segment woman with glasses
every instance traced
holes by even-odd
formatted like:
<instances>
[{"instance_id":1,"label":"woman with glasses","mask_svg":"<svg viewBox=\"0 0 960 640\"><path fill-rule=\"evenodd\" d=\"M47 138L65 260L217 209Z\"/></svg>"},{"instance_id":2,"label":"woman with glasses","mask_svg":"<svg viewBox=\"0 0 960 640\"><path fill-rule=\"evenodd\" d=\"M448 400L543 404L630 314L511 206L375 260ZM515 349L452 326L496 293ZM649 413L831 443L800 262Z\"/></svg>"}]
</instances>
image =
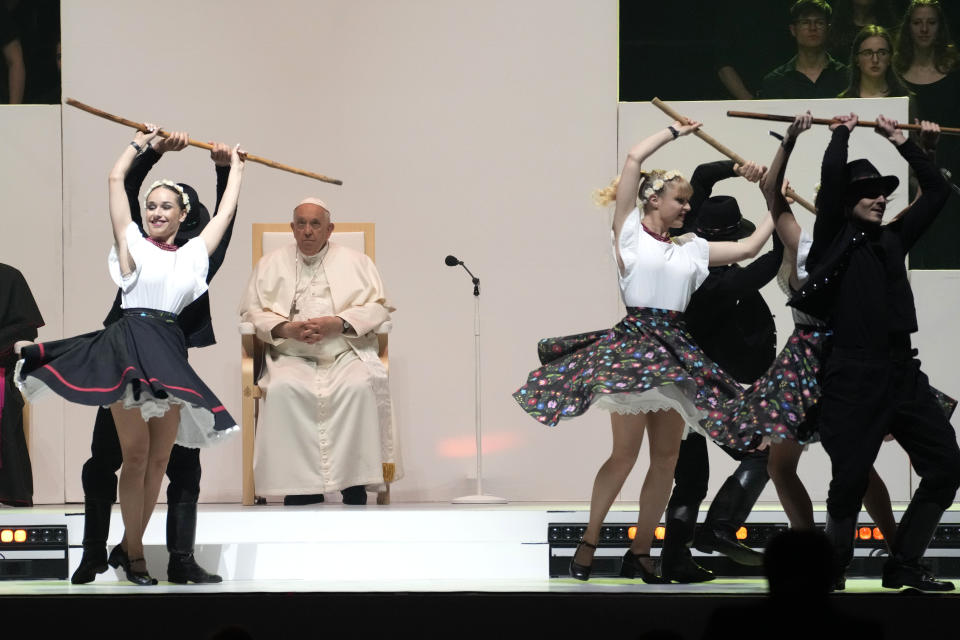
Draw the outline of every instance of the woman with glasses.
<instances>
[{"instance_id":1,"label":"woman with glasses","mask_svg":"<svg viewBox=\"0 0 960 640\"><path fill-rule=\"evenodd\" d=\"M909 91L897 76L892 67L893 43L889 31L878 25L869 25L860 30L853 42L850 55L850 80L848 86L838 97L843 98L866 98L900 96L909 95Z\"/></svg>"}]
</instances>

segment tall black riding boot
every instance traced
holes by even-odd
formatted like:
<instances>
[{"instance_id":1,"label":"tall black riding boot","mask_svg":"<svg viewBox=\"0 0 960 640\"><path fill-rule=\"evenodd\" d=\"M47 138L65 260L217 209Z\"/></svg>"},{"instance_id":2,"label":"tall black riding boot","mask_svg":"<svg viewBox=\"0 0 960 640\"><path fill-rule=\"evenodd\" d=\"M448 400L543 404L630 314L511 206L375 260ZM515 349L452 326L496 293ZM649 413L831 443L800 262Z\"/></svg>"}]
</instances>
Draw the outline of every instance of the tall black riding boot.
<instances>
[{"instance_id":1,"label":"tall black riding boot","mask_svg":"<svg viewBox=\"0 0 960 640\"><path fill-rule=\"evenodd\" d=\"M206 583L222 583L222 577L218 575L209 573L198 565L194 557L194 544L196 531L197 511L197 502L192 502L168 503L166 524L167 532L167 546L169 554L168 571L168 580L173 583L184 584L191 582L199 584Z\"/></svg>"},{"instance_id":2,"label":"tall black riding boot","mask_svg":"<svg viewBox=\"0 0 960 640\"><path fill-rule=\"evenodd\" d=\"M112 501L86 497L84 504L84 523L83 554L79 565L71 578L72 584L85 584L93 581L97 574L104 573L108 568L106 547L111 515Z\"/></svg>"},{"instance_id":3,"label":"tall black riding boot","mask_svg":"<svg viewBox=\"0 0 960 640\"><path fill-rule=\"evenodd\" d=\"M698 550L707 553L718 551L739 564L750 566L761 566L763 561L763 555L740 542L736 537L736 531L742 526L769 479L766 469L766 457L752 457L743 461L733 474L724 483L714 499L704 522L700 527L696 535L694 545Z\"/></svg>"},{"instance_id":4,"label":"tall black riding boot","mask_svg":"<svg viewBox=\"0 0 960 640\"><path fill-rule=\"evenodd\" d=\"M884 566L882 584L886 588L895 588L910 587L924 591L949 591L954 589L953 582L937 580L928 568L922 565L920 561L928 546L943 513L944 509L932 502L923 502L911 501L898 526L890 557Z\"/></svg>"},{"instance_id":5,"label":"tall black riding boot","mask_svg":"<svg viewBox=\"0 0 960 640\"><path fill-rule=\"evenodd\" d=\"M698 510L697 506L683 505L668 507L665 516L666 528L661 555L661 575L666 578L679 583L696 583L709 581L715 578L713 573L697 564L690 551L690 546L693 540Z\"/></svg>"},{"instance_id":6,"label":"tall black riding boot","mask_svg":"<svg viewBox=\"0 0 960 640\"><path fill-rule=\"evenodd\" d=\"M854 543L857 520L856 515L839 518L834 517L827 511L825 533L833 548L834 558L833 564L834 568L834 573L832 591L841 591L845 589L845 573L854 555Z\"/></svg>"}]
</instances>

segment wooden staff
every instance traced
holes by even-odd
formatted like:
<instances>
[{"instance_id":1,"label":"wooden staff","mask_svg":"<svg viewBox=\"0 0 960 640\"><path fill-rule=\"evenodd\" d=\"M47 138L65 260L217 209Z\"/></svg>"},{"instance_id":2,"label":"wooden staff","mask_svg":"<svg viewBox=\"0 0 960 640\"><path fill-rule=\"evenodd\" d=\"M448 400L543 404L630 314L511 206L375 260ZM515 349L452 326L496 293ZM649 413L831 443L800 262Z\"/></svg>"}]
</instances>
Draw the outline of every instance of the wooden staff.
<instances>
[{"instance_id":1,"label":"wooden staff","mask_svg":"<svg viewBox=\"0 0 960 640\"><path fill-rule=\"evenodd\" d=\"M702 127L692 133L736 163L741 165L745 164L746 160L705 132L703 131ZM683 122L687 119L658 98L655 97L651 102L662 111L674 120ZM814 205L796 193L793 189L788 187L784 194L812 213L817 213ZM792 123L793 119L791 116L790 120Z\"/></svg>"},{"instance_id":2,"label":"wooden staff","mask_svg":"<svg viewBox=\"0 0 960 640\"><path fill-rule=\"evenodd\" d=\"M784 122L794 122L795 116L735 111L728 111L727 116L734 117ZM940 127L940 133L950 135L960 135L960 128L950 127ZM917 124L898 124L897 128L902 130L915 131L921 130L921 125ZM829 125L836 123L835 119L817 118L812 118L812 124ZM875 121L866 121L860 120L856 126L875 128L879 124Z\"/></svg>"},{"instance_id":3,"label":"wooden staff","mask_svg":"<svg viewBox=\"0 0 960 640\"><path fill-rule=\"evenodd\" d=\"M341 180L276 162L269 159L247 153L246 160L336 185L343 185ZM146 134L148 130L145 124L120 117L95 108L68 97L65 102L69 105L110 121L126 126L134 128ZM212 144L199 141L190 138L187 144L209 150L213 148ZM169 137L170 133L160 129L157 134L162 137Z\"/></svg>"}]
</instances>

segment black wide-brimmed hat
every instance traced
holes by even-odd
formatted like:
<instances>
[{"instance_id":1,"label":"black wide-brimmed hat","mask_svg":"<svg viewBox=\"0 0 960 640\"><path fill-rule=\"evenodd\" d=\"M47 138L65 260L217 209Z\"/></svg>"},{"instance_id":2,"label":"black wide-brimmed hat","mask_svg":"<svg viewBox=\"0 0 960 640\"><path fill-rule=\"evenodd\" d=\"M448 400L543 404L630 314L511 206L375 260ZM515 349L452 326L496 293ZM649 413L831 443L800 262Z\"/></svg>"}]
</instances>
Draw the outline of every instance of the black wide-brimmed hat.
<instances>
[{"instance_id":1,"label":"black wide-brimmed hat","mask_svg":"<svg viewBox=\"0 0 960 640\"><path fill-rule=\"evenodd\" d=\"M848 202L864 197L877 197L881 192L884 196L888 196L899 186L899 178L893 175L883 176L868 159L858 159L848 163L846 167L847 175L847 186L845 192Z\"/></svg>"},{"instance_id":2,"label":"black wide-brimmed hat","mask_svg":"<svg viewBox=\"0 0 960 640\"><path fill-rule=\"evenodd\" d=\"M182 188L190 203L190 209L185 219L181 224L175 239L175 243L179 245L199 235L210 219L209 213L206 207L200 202L198 194L192 186L184 183L176 183Z\"/></svg>"},{"instance_id":3,"label":"black wide-brimmed hat","mask_svg":"<svg viewBox=\"0 0 960 640\"><path fill-rule=\"evenodd\" d=\"M737 240L749 236L756 228L754 224L743 218L736 199L730 196L714 196L707 199L701 204L697 218L696 234L707 240Z\"/></svg>"}]
</instances>

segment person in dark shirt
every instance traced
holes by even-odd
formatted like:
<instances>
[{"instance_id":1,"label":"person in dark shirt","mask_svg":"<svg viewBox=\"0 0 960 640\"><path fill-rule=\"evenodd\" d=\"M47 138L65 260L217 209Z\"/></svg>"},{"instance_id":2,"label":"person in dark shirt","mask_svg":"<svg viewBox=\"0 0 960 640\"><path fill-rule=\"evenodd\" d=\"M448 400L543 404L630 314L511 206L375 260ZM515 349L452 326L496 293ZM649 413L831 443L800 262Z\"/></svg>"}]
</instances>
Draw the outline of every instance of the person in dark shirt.
<instances>
[{"instance_id":1,"label":"person in dark shirt","mask_svg":"<svg viewBox=\"0 0 960 640\"><path fill-rule=\"evenodd\" d=\"M834 585L843 588L845 570L853 555L854 530L871 469L885 436L891 433L906 451L921 481L901 521L883 572L882 586L889 588L911 587L931 591L953 590L953 583L937 580L920 561L945 509L951 505L960 483L960 452L954 431L934 395L910 341L910 334L918 330L914 301L905 266L905 254L941 211L949 195L949 188L929 156L897 128L897 122L878 115L877 132L888 139L915 171L922 194L889 225L881 226L888 197L900 182L895 176L882 176L866 158L847 163L848 136L859 120L856 115L836 116L831 141L824 155L813 240L808 259L809 279L789 303L804 312L826 319L833 331L833 346L823 371L820 425L821 442L831 459L832 473L827 502L827 533L834 546L836 559ZM929 123L923 123L926 132L937 127Z\"/></svg>"},{"instance_id":2,"label":"person in dark shirt","mask_svg":"<svg viewBox=\"0 0 960 640\"><path fill-rule=\"evenodd\" d=\"M661 572L664 578L683 583L710 581L715 576L694 561L690 552L691 543L704 552L719 551L739 563L754 566L761 565L762 555L741 543L735 536L768 481L766 452L744 452L724 447L724 451L740 463L732 475L728 477L712 502L704 522L694 534L699 507L706 495L709 475L709 462L705 437L692 431L682 443L674 475L675 486L665 513L666 530L661 556ZM775 327L773 317L759 290L776 275L782 259L782 245L775 236L774 248L744 268L736 264L710 267L708 277L692 296L685 315L688 330L705 353L740 383L749 384L767 370L775 355ZM766 170L752 162L740 167L728 160L698 165L690 181L693 188L689 211L678 234L692 232L709 241L737 240L754 232L754 225L743 218L736 200L729 196L710 196L716 181L741 175L756 183Z\"/></svg>"},{"instance_id":3,"label":"person in dark shirt","mask_svg":"<svg viewBox=\"0 0 960 640\"><path fill-rule=\"evenodd\" d=\"M24 507L33 506L33 483L31 463L23 426L23 398L13 382L16 359L15 347L18 342L35 340L44 321L26 280L19 270L6 264L0 264L0 504Z\"/></svg>"},{"instance_id":4,"label":"person in dark shirt","mask_svg":"<svg viewBox=\"0 0 960 640\"><path fill-rule=\"evenodd\" d=\"M759 93L763 77L770 71L770 60L784 60L794 54L795 44L784 36L782 29L757 29L757 25L782 25L788 20L790 6L793 0L740 0L735 3L724 3L718 12L717 19L714 64L718 78L732 98L743 100L754 99ZM756 55L761 50L764 55Z\"/></svg>"},{"instance_id":5,"label":"person in dark shirt","mask_svg":"<svg viewBox=\"0 0 960 640\"><path fill-rule=\"evenodd\" d=\"M71 580L75 584L86 584L107 569L106 545L112 505L116 498L117 484L116 473L122 463L122 455L111 410L101 407L98 411L94 427L90 459L83 465L82 480L85 498L83 557ZM166 473L170 481L167 491L167 545L169 553L168 580L180 583L203 583L220 582L222 577L207 572L197 564L193 554L201 473L199 450L173 445ZM173 132L170 137L146 146L136 158L124 182L133 220L142 228L138 195L146 175L166 151L179 151L187 145L187 133ZM179 313L178 320L189 347L202 347L215 344L207 292ZM200 201L194 189L188 185L182 185L194 206L181 226L173 244L180 246L199 235L210 219L209 213ZM216 165L217 187L217 211L226 186L229 173L229 147L217 142L210 154ZM208 284L222 265L232 234L234 218L210 259L207 280ZM120 290L104 324L110 325L122 316ZM123 548L118 544L110 554L111 563L123 563Z\"/></svg>"},{"instance_id":6,"label":"person in dark shirt","mask_svg":"<svg viewBox=\"0 0 960 640\"><path fill-rule=\"evenodd\" d=\"M845 66L827 53L826 45L832 10L826 0L797 0L790 9L791 22L789 29L796 42L797 52L795 56L766 75L762 82L760 97L766 99L789 98L803 99L836 97L847 86L847 71Z\"/></svg>"}]
</instances>

